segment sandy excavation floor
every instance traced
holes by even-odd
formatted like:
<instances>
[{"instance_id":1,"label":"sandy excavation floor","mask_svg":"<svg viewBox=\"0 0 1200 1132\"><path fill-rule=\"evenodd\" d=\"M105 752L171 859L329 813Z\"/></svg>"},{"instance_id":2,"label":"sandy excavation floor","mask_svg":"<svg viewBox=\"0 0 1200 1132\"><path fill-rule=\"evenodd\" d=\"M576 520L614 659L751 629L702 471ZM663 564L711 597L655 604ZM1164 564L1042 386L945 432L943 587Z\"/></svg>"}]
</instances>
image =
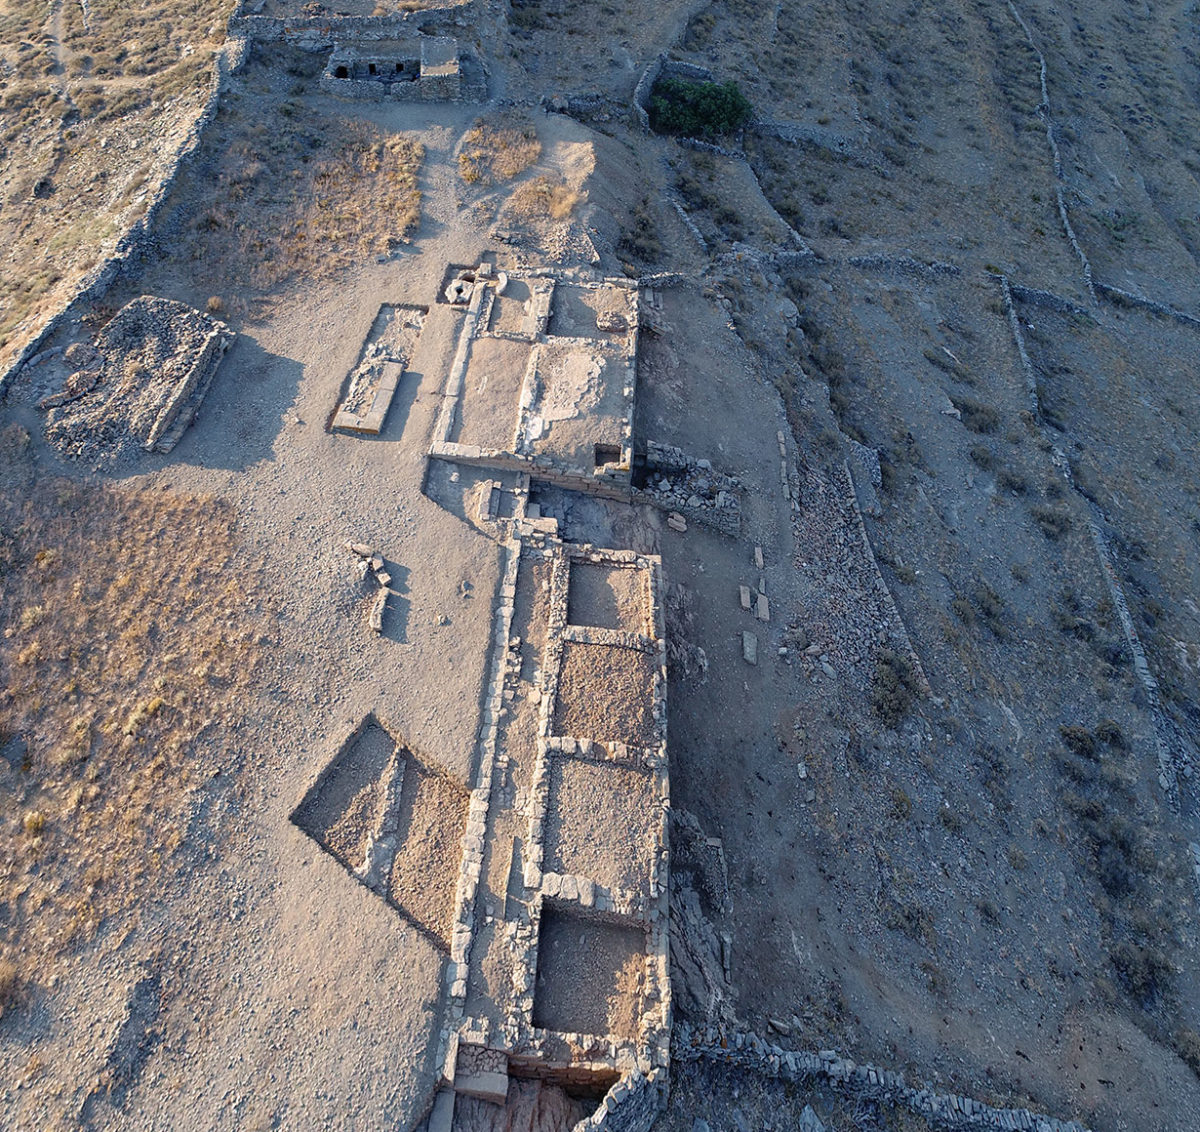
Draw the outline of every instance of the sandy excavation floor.
<instances>
[{"instance_id":1,"label":"sandy excavation floor","mask_svg":"<svg viewBox=\"0 0 1200 1132\"><path fill-rule=\"evenodd\" d=\"M541 148L510 182L464 183L456 157L479 107L342 104L316 94L313 60L259 53L246 65L198 158L160 214L153 252L102 301L109 312L141 292L221 309L238 334L194 423L170 456L144 455L118 475L60 462L41 436L50 366L24 372L3 404L3 464L14 502L0 537L6 592L32 595L5 612L0 699L0 951L10 995L0 1020L0 1126L20 1128L411 1128L432 1089L455 826L479 719L500 552L462 501L469 478L425 477L425 454L461 317L436 298L449 262L598 262L607 273L680 272L642 328L635 438L677 445L742 482L740 537L554 490L534 494L568 539L661 553L666 586L672 801L674 1014L905 1072L909 1082L1081 1120L1099 1132L1190 1129L1200 1108L1199 910L1188 846L1197 836L1200 638L1195 325L1092 296L1055 204L1060 187L1096 280L1198 315L1193 198L1198 85L1186 8L1018 4L1046 68L1064 174L1058 183L1041 117L1038 56L1006 5L917 6L714 3L574 9L483 7L465 35L487 44L493 97L524 101ZM393 908L288 817L369 714L419 760L406 811L433 853L397 856ZM279 204L317 125L387 145L386 192L355 199L354 234L332 257L272 244L269 273L246 271L236 207L258 194ZM676 1068L663 1128L796 1127L807 1104L832 1128L923 1129L913 1115L690 1063ZM757 108L740 161L638 132L626 103L643 65L666 49L740 83ZM112 572L171 599L149 626L129 594L72 590L42 550L70 561L71 534L16 510L57 507L28 486L35 473L136 500L135 523L102 532ZM382 303L429 305L423 331L379 438L331 434L324 427ZM629 1028L638 979L618 938L586 956L570 952L570 920L543 928L559 940L540 1010ZM70 642L51 644L43 619L90 597L120 616L69 621L96 656L140 655L110 703L112 746L85 747ZM595 657L575 641L566 648L555 731L597 737L650 676L633 649L599 698L573 694ZM75 829L89 823L154 866L117 877L58 868ZM313 827L351 863L363 845L367 781L357 772ZM581 573L569 620L602 628L625 622L639 599L612 581ZM606 836L585 806L591 764L556 784L554 819L580 843ZM393 582L381 636L366 629L371 597L345 540L377 549ZM1155 714L1089 523L1097 522L1163 705ZM491 412L501 388L479 378L464 429L506 440L516 418ZM240 668L171 668L163 636L187 655L245 640ZM169 538L189 513L220 555L183 589L192 543ZM529 193L540 177L577 194L566 217L528 216ZM1156 738L1166 729L1175 744L1178 790L1163 790ZM238 137L261 167L240 188L226 143ZM556 1129L580 1114L577 1105L525 1098ZM1018 292L1010 321L999 276L1061 297ZM740 586L766 598L768 621L741 607ZM571 115L543 113L537 100L574 95ZM575 998L576 962L605 993ZM321 217L306 227L318 250L331 231ZM790 494L781 489L777 434L783 434ZM517 312L502 306L492 329L517 329ZM744 632L757 636L757 664L744 661ZM850 465L866 519L847 501ZM560 847L564 870L588 851ZM418 189L420 222L403 228Z\"/></svg>"}]
</instances>

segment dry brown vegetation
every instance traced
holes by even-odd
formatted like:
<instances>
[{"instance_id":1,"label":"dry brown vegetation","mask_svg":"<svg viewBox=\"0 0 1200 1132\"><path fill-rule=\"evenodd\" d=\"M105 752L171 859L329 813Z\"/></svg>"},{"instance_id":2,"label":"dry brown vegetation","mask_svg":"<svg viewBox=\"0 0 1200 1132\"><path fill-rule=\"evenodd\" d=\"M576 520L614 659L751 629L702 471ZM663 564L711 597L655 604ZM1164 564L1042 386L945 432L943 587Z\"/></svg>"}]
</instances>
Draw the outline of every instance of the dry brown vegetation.
<instances>
[{"instance_id":1,"label":"dry brown vegetation","mask_svg":"<svg viewBox=\"0 0 1200 1132\"><path fill-rule=\"evenodd\" d=\"M7 0L0 8L0 238L10 254L0 268L0 366L5 365L42 320L68 299L81 277L99 262L118 234L147 209L158 172L180 132L198 113L208 93L213 52L223 41L232 0L197 0L184 6L163 0L133 6L116 0L93 0L85 10L78 4Z\"/></svg>"},{"instance_id":2,"label":"dry brown vegetation","mask_svg":"<svg viewBox=\"0 0 1200 1132\"><path fill-rule=\"evenodd\" d=\"M223 108L213 131L215 172L204 172L207 203L193 216L182 254L218 293L230 286L264 292L302 274L308 279L327 278L367 258L394 251L420 221L420 195L416 180L424 155L423 146L403 136L390 135L370 123L316 113L290 100L281 103L278 120L243 112L241 97L235 94Z\"/></svg>"},{"instance_id":3,"label":"dry brown vegetation","mask_svg":"<svg viewBox=\"0 0 1200 1132\"><path fill-rule=\"evenodd\" d=\"M494 184L510 180L530 167L541 155L541 146L536 131L530 123L514 115L492 115L479 119L466 136L459 157L459 173L468 184Z\"/></svg>"},{"instance_id":4,"label":"dry brown vegetation","mask_svg":"<svg viewBox=\"0 0 1200 1132\"><path fill-rule=\"evenodd\" d=\"M179 861L196 835L188 823L217 775L237 768L214 763L212 753L237 718L238 708L266 641L256 574L238 558L233 509L221 501L137 488L120 489L34 475L27 433L13 424L0 437L0 603L0 778L4 783L0 841L7 847L0 865L0 1000L13 998L13 987L42 984L59 963L102 933L118 941L133 929L158 876Z\"/></svg>"},{"instance_id":5,"label":"dry brown vegetation","mask_svg":"<svg viewBox=\"0 0 1200 1132\"><path fill-rule=\"evenodd\" d=\"M553 220L563 220L569 216L580 198L580 193L564 181L553 182L548 177L537 177L518 186L513 191L509 207L512 218L533 219L548 217Z\"/></svg>"}]
</instances>

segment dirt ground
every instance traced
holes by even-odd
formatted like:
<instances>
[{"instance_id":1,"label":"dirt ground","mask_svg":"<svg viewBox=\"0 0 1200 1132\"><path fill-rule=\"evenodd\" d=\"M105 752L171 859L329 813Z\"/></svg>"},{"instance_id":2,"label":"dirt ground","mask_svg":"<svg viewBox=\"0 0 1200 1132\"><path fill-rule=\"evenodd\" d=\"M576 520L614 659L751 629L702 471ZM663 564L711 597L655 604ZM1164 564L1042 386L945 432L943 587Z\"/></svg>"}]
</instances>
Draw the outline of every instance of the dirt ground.
<instances>
[{"instance_id":1,"label":"dirt ground","mask_svg":"<svg viewBox=\"0 0 1200 1132\"><path fill-rule=\"evenodd\" d=\"M437 816L460 805L478 725L500 552L462 503L467 481L426 475L424 459L460 317L436 300L448 263L599 263L609 273L679 272L642 328L635 438L677 445L741 481L744 524L736 540L693 523L677 534L659 513L543 489L537 497L568 538L662 554L667 591L672 805L721 846L722 877L680 868L673 891L679 942L696 961L677 965L677 1013L720 1020L807 1049L831 1048L945 1090L1080 1119L1099 1132L1190 1129L1200 1108L1200 972L1196 958L1197 737L1200 733L1200 494L1193 324L1092 296L1056 205L1059 190L1095 280L1197 315L1194 163L1199 78L1186 8L1018 4L1045 66L1061 181L1047 139L1037 55L1008 5L691 1L636 14L630 5L483 7L468 34L487 41L492 98L520 100L540 146L514 180L466 182L458 159L481 107L342 103L317 94L310 60L255 55L158 222L153 249L102 303L109 313L140 292L205 306L216 295L238 335L195 422L170 456L148 454L119 476L61 464L42 438L46 367L21 374L1 409L30 481L65 479L56 529L6 496L0 814L6 841L0 947L20 973L0 1024L0 1123L7 1127L412 1127L431 1095L444 952L287 820L311 784L369 712L388 722L428 767ZM259 275L241 270L261 234L219 225L220 256L194 258L213 206L287 197L309 121L337 122L421 160L391 206L355 197L354 253L276 260L321 268ZM921 1129L914 1117L699 1065L677 1065L664 1128L796 1127L806 1104L832 1128ZM756 107L740 160L640 134L627 105L641 68L663 50L737 80ZM380 437L333 435L323 428L382 302L429 305L423 332ZM70 685L73 631L95 651L126 649L129 694L109 714L147 734L187 717L188 756L157 767L126 726L84 751L58 703L100 692ZM555 729L596 739L650 684L640 652L569 645ZM114 797L103 843L146 867L89 897L69 946L55 934L75 918L68 834L88 829L87 789L105 782ZM127 565L105 557L105 594L126 574L147 596L110 627L87 622L88 547L130 545ZM374 636L347 539L372 544L394 578L382 635ZM629 1028L634 1015L580 989L568 962L547 1001L590 1026ZM290 124L251 181L236 189L227 139L277 119ZM1158 694L1149 694L1092 533L1100 529ZM573 670L612 674L614 652L629 660L602 698L572 698ZM1062 298L1016 297L1014 312L1034 375L1022 367L999 275ZM27 652L66 609L77 612L52 655ZM608 956L603 983L627 1006L636 980ZM444 922L440 880L413 914L429 927ZM1159 783L1163 728L1173 737L1177 792ZM225 557L189 582L185 559L217 545ZM739 605L741 585L768 596L768 622ZM160 671L191 688L186 705L153 686ZM164 533L135 553L127 516ZM795 502L782 492L776 434L783 431ZM565 215L540 187L539 177L573 194ZM848 463L866 516L861 525L846 492ZM338 241L324 223L306 229L319 250ZM758 636L758 664L743 661L743 632Z\"/></svg>"}]
</instances>

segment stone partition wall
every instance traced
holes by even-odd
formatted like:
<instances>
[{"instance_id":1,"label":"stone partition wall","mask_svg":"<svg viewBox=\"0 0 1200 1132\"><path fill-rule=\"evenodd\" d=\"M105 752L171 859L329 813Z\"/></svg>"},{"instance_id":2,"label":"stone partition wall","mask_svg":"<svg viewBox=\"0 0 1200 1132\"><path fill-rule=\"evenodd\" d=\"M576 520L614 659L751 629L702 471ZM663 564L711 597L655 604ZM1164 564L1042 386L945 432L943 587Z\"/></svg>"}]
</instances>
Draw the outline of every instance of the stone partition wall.
<instances>
[{"instance_id":1,"label":"stone partition wall","mask_svg":"<svg viewBox=\"0 0 1200 1132\"><path fill-rule=\"evenodd\" d=\"M610 1088L594 1115L575 1125L574 1132L649 1132L665 1106L667 1097L667 1075L663 1070L657 1069L645 1075L636 1070Z\"/></svg>"}]
</instances>

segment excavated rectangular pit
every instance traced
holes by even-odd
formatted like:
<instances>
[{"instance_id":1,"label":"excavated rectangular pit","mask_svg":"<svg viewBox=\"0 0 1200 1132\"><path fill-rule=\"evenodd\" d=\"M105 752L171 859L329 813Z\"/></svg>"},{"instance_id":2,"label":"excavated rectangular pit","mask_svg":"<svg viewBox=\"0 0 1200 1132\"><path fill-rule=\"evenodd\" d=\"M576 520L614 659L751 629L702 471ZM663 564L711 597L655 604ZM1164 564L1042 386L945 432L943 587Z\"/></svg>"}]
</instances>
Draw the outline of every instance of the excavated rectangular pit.
<instances>
[{"instance_id":1,"label":"excavated rectangular pit","mask_svg":"<svg viewBox=\"0 0 1200 1132\"><path fill-rule=\"evenodd\" d=\"M627 1041L637 1038L648 941L644 927L634 921L588 915L549 901L543 904L538 941L537 970L534 993L533 1026L558 1032L613 1036Z\"/></svg>"},{"instance_id":2,"label":"excavated rectangular pit","mask_svg":"<svg viewBox=\"0 0 1200 1132\"><path fill-rule=\"evenodd\" d=\"M453 916L453 905L470 796L462 786L422 761L370 716L351 735L293 812L290 820L361 882L392 906L435 945L448 949Z\"/></svg>"},{"instance_id":3,"label":"excavated rectangular pit","mask_svg":"<svg viewBox=\"0 0 1200 1132\"><path fill-rule=\"evenodd\" d=\"M622 742L634 747L647 748L656 744L657 737L653 715L653 682L657 667L654 656L647 652L632 648L568 641L564 643L553 722L554 734L610 742Z\"/></svg>"},{"instance_id":4,"label":"excavated rectangular pit","mask_svg":"<svg viewBox=\"0 0 1200 1132\"><path fill-rule=\"evenodd\" d=\"M529 285L526 281L510 277L503 294L494 297L488 327L489 332L501 334L523 334L527 333L528 306L532 293Z\"/></svg>"},{"instance_id":5,"label":"excavated rectangular pit","mask_svg":"<svg viewBox=\"0 0 1200 1132\"><path fill-rule=\"evenodd\" d=\"M551 762L546 831L545 870L554 873L586 877L612 890L643 891L647 888L650 866L656 852L656 834L662 825L656 778L652 773L627 766L560 757Z\"/></svg>"},{"instance_id":6,"label":"excavated rectangular pit","mask_svg":"<svg viewBox=\"0 0 1200 1132\"><path fill-rule=\"evenodd\" d=\"M529 343L500 338L482 337L473 340L458 410L458 423L452 438L458 443L508 451L513 448L522 386L532 347Z\"/></svg>"},{"instance_id":7,"label":"excavated rectangular pit","mask_svg":"<svg viewBox=\"0 0 1200 1132\"><path fill-rule=\"evenodd\" d=\"M548 330L551 336L597 338L628 334L631 318L631 293L629 289L611 286L590 287L560 282L555 288L552 315Z\"/></svg>"},{"instance_id":8,"label":"excavated rectangular pit","mask_svg":"<svg viewBox=\"0 0 1200 1132\"><path fill-rule=\"evenodd\" d=\"M644 632L649 598L646 571L603 563L571 561L569 576L567 622L572 625L603 628L636 633Z\"/></svg>"}]
</instances>

